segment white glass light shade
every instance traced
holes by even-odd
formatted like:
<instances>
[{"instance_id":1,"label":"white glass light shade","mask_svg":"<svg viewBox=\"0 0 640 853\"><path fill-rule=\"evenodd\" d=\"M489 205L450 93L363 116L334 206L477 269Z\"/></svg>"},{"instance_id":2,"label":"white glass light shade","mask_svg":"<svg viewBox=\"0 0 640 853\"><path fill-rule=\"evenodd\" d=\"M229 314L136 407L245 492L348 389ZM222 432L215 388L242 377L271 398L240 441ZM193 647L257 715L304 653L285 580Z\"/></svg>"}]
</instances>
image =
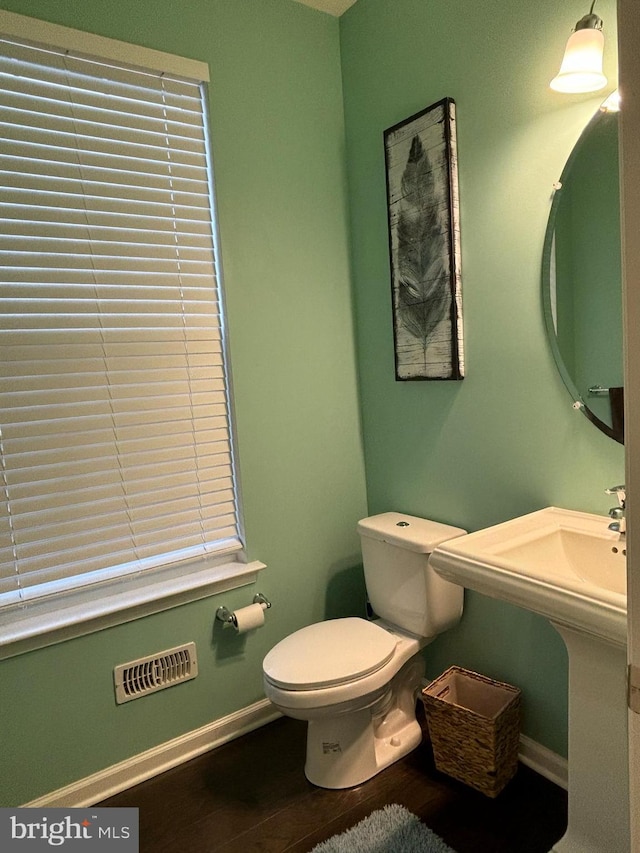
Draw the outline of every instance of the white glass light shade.
<instances>
[{"instance_id":1,"label":"white glass light shade","mask_svg":"<svg viewBox=\"0 0 640 853\"><path fill-rule=\"evenodd\" d=\"M567 93L582 93L596 91L605 87L607 80L602 71L604 40L601 30L592 28L583 28L575 31L568 40L564 56L559 73L550 83L550 87L557 91Z\"/></svg>"}]
</instances>

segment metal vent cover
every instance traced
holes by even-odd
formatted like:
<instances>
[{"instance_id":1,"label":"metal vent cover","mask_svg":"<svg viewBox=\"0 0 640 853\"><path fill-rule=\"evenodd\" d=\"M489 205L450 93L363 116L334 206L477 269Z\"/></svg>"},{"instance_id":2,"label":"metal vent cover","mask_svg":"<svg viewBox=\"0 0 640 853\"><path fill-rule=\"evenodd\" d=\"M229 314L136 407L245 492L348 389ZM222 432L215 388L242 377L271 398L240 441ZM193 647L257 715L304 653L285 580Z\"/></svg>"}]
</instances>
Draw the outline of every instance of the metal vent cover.
<instances>
[{"instance_id":1,"label":"metal vent cover","mask_svg":"<svg viewBox=\"0 0 640 853\"><path fill-rule=\"evenodd\" d=\"M117 705L194 678L198 675L196 648L195 642L187 644L114 667L114 680Z\"/></svg>"}]
</instances>

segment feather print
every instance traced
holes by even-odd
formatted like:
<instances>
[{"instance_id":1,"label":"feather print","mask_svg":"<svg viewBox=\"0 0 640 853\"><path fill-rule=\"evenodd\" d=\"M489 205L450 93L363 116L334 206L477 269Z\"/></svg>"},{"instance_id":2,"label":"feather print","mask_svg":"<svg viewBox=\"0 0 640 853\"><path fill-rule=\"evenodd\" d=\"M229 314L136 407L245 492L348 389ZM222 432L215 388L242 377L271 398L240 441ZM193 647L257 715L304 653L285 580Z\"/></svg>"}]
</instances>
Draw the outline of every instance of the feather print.
<instances>
[{"instance_id":1,"label":"feather print","mask_svg":"<svg viewBox=\"0 0 640 853\"><path fill-rule=\"evenodd\" d=\"M397 225L397 306L398 320L410 335L420 342L426 357L426 351L432 332L445 316L450 303L448 257L448 231L441 221L439 200L433 174L433 164L418 135L414 135L401 182L401 194L402 198Z\"/></svg>"}]
</instances>

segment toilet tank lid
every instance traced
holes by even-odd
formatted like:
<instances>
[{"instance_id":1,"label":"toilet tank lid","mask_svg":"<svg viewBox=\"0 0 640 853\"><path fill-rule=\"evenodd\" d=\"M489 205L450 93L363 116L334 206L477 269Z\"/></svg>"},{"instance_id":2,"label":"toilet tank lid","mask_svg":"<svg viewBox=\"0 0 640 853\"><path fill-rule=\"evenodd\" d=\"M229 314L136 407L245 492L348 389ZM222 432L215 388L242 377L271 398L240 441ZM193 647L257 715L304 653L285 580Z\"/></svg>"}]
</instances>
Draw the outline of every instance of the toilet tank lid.
<instances>
[{"instance_id":1,"label":"toilet tank lid","mask_svg":"<svg viewBox=\"0 0 640 853\"><path fill-rule=\"evenodd\" d=\"M396 512L386 512L363 519L358 522L358 531L360 535L378 540L419 553L430 553L440 544L446 540L465 535L467 531L453 526Z\"/></svg>"}]
</instances>

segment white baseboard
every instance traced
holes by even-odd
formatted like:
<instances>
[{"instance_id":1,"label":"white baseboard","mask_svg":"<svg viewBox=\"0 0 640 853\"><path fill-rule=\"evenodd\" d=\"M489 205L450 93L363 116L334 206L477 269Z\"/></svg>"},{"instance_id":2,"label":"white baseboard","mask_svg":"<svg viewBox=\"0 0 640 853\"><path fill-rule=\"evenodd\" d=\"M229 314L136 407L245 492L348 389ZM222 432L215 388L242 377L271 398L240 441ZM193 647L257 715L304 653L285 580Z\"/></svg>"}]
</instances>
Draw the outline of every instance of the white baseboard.
<instances>
[{"instance_id":1,"label":"white baseboard","mask_svg":"<svg viewBox=\"0 0 640 853\"><path fill-rule=\"evenodd\" d=\"M520 735L519 760L524 764L550 781L567 790L568 786L568 761L541 744L524 735Z\"/></svg>"},{"instance_id":2,"label":"white baseboard","mask_svg":"<svg viewBox=\"0 0 640 853\"><path fill-rule=\"evenodd\" d=\"M270 722L281 716L268 699L264 699L238 711L109 767L92 775L24 804L25 807L88 807L161 773Z\"/></svg>"},{"instance_id":3,"label":"white baseboard","mask_svg":"<svg viewBox=\"0 0 640 853\"><path fill-rule=\"evenodd\" d=\"M185 762L279 718L281 715L268 700L264 699L218 720L155 747L27 803L23 807L88 807ZM533 770L566 790L568 783L568 763L565 759L525 735L520 735L519 760Z\"/></svg>"}]
</instances>

